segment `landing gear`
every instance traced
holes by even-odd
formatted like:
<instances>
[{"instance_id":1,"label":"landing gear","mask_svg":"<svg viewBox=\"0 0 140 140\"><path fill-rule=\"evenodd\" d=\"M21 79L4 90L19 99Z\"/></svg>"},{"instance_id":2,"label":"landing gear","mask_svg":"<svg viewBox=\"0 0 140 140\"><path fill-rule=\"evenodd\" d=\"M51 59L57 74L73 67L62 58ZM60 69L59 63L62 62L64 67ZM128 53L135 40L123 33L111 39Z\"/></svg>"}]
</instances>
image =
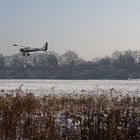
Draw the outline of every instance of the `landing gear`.
<instances>
[{"instance_id":1,"label":"landing gear","mask_svg":"<svg viewBox=\"0 0 140 140\"><path fill-rule=\"evenodd\" d=\"M29 56L31 55L28 53L23 53L21 54L24 56L26 56L26 55L27 54L27 56Z\"/></svg>"}]
</instances>

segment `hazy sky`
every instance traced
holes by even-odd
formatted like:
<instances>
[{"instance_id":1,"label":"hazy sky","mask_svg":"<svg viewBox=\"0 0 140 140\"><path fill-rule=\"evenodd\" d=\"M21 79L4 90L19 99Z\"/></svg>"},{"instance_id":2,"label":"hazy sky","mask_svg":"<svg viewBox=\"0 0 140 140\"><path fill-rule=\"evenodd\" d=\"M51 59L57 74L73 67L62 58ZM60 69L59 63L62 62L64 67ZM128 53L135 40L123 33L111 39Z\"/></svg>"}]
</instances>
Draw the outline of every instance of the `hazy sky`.
<instances>
[{"instance_id":1,"label":"hazy sky","mask_svg":"<svg viewBox=\"0 0 140 140\"><path fill-rule=\"evenodd\" d=\"M95 57L107 55L111 54L115 50L126 50L130 49L135 50L140 50L140 0L0 0L0 53L3 53L5 55L10 55L18 51L17 47L12 47L12 43L17 43L23 45L41 47L47 40L49 43L49 50L55 51L59 53L63 53L67 50L73 50L77 52L80 56L86 59L91 59Z\"/></svg>"}]
</instances>

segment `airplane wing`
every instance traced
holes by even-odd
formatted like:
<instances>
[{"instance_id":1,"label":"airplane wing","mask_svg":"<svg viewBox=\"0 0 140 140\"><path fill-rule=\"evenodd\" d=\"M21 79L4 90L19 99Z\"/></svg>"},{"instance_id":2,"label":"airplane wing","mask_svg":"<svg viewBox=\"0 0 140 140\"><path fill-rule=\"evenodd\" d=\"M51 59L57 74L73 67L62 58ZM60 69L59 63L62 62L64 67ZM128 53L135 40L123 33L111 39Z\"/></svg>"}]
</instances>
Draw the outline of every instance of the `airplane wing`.
<instances>
[{"instance_id":1,"label":"airplane wing","mask_svg":"<svg viewBox=\"0 0 140 140\"><path fill-rule=\"evenodd\" d=\"M19 46L17 44L13 44L13 46Z\"/></svg>"},{"instance_id":2,"label":"airplane wing","mask_svg":"<svg viewBox=\"0 0 140 140\"><path fill-rule=\"evenodd\" d=\"M24 47L24 49L29 50L27 49L31 49L31 47Z\"/></svg>"},{"instance_id":3,"label":"airplane wing","mask_svg":"<svg viewBox=\"0 0 140 140\"><path fill-rule=\"evenodd\" d=\"M24 46L20 46L17 44L13 44L13 46L17 46L25 49L30 49L31 47Z\"/></svg>"}]
</instances>

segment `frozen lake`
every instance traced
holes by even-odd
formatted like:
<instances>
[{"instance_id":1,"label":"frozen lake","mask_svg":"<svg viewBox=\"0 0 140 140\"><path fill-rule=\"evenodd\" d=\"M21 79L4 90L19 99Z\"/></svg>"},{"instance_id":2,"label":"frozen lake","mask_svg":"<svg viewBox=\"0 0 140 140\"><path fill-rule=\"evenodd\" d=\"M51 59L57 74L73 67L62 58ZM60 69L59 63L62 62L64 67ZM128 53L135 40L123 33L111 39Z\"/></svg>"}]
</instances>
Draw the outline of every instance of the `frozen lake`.
<instances>
[{"instance_id":1,"label":"frozen lake","mask_svg":"<svg viewBox=\"0 0 140 140\"><path fill-rule=\"evenodd\" d=\"M16 89L21 85L23 84L22 89L22 90L26 90L36 92L42 93L49 90L62 91L69 91L86 90L104 89L109 89L113 88L118 89L125 91L139 91L140 93L140 80L0 80L0 90L4 90L2 89L8 90L12 90Z\"/></svg>"}]
</instances>

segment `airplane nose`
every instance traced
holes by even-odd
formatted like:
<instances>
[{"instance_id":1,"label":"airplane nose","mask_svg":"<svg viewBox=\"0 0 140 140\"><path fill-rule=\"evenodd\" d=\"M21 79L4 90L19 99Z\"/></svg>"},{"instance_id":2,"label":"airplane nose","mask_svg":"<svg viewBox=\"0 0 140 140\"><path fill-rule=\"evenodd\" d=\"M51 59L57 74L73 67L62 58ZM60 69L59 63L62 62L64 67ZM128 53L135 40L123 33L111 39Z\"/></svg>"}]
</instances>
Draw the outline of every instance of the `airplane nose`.
<instances>
[{"instance_id":1,"label":"airplane nose","mask_svg":"<svg viewBox=\"0 0 140 140\"><path fill-rule=\"evenodd\" d=\"M22 48L19 50L22 52L24 52L24 49Z\"/></svg>"}]
</instances>

